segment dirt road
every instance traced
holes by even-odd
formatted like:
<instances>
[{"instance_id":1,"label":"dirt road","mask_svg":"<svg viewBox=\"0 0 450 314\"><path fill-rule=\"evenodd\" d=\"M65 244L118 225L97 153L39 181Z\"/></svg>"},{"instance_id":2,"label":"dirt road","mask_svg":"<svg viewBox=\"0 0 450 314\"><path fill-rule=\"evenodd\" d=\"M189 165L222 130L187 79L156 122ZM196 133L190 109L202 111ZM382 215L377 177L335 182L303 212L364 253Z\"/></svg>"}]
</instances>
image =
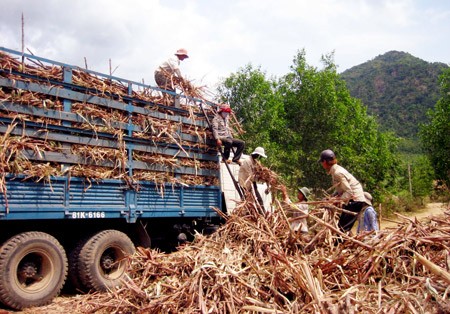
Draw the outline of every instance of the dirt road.
<instances>
[{"instance_id":1,"label":"dirt road","mask_svg":"<svg viewBox=\"0 0 450 314\"><path fill-rule=\"evenodd\" d=\"M416 218L419 220L426 219L430 216L437 215L442 215L446 211L450 210L450 203L428 203L421 211L413 213L402 213L403 216L406 216L412 219ZM394 227L398 224L394 221L402 222L401 218L396 216L388 218L389 220L381 218L381 229L389 227Z\"/></svg>"}]
</instances>

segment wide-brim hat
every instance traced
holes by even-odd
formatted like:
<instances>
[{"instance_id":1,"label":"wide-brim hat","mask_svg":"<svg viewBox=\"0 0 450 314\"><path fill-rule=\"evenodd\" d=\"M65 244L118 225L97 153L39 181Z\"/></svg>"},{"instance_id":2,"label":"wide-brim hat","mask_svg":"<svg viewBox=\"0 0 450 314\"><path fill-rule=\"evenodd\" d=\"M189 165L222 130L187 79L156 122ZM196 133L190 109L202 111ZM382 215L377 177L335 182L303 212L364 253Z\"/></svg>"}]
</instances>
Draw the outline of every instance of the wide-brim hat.
<instances>
[{"instance_id":1,"label":"wide-brim hat","mask_svg":"<svg viewBox=\"0 0 450 314\"><path fill-rule=\"evenodd\" d=\"M310 191L307 187L301 187L303 188L298 188L298 191L303 194L303 195L306 201L307 200L308 200L309 197L311 192Z\"/></svg>"},{"instance_id":2,"label":"wide-brim hat","mask_svg":"<svg viewBox=\"0 0 450 314\"><path fill-rule=\"evenodd\" d=\"M252 155L256 154L259 155L264 158L268 158L267 157L265 154L264 148L260 147L256 147L254 151L250 154Z\"/></svg>"},{"instance_id":3,"label":"wide-brim hat","mask_svg":"<svg viewBox=\"0 0 450 314\"><path fill-rule=\"evenodd\" d=\"M373 199L370 193L366 192L364 192L365 199L365 203L366 203L371 206L372 206L372 201Z\"/></svg>"},{"instance_id":4,"label":"wide-brim hat","mask_svg":"<svg viewBox=\"0 0 450 314\"><path fill-rule=\"evenodd\" d=\"M175 54L176 55L182 55L186 57L187 58L189 58L187 50L183 48L181 48L177 50Z\"/></svg>"}]
</instances>

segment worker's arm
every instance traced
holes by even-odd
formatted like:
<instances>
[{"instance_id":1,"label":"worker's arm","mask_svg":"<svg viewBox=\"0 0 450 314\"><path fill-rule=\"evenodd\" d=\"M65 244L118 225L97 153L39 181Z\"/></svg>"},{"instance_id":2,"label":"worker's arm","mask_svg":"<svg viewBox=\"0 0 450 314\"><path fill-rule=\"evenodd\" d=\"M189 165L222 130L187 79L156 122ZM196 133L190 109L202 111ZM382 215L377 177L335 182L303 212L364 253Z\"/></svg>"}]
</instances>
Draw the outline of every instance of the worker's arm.
<instances>
[{"instance_id":1,"label":"worker's arm","mask_svg":"<svg viewBox=\"0 0 450 314\"><path fill-rule=\"evenodd\" d=\"M219 126L219 122L217 116L215 116L212 121L211 125L213 134L213 137L217 140L219 139L218 130Z\"/></svg>"},{"instance_id":2,"label":"worker's arm","mask_svg":"<svg viewBox=\"0 0 450 314\"><path fill-rule=\"evenodd\" d=\"M218 133L219 125L218 117L216 116L215 116L212 121L211 125L213 134L213 136L216 140L217 147L218 146L222 146L222 142Z\"/></svg>"}]
</instances>

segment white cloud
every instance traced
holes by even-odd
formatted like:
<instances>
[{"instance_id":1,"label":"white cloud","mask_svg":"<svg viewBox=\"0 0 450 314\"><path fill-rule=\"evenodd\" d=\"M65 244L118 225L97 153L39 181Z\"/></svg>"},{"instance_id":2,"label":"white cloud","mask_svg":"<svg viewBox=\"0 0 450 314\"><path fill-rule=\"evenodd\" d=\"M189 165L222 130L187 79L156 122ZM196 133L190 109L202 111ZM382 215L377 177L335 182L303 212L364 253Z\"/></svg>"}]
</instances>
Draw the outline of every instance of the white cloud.
<instances>
[{"instance_id":1,"label":"white cloud","mask_svg":"<svg viewBox=\"0 0 450 314\"><path fill-rule=\"evenodd\" d=\"M177 48L185 47L190 53L190 58L184 61L180 67L188 78L199 84L214 85L220 78L228 75L249 63L260 67L270 75L282 75L287 73L297 51L304 48L309 64L320 67L320 57L335 50L335 61L341 71L364 62L390 50L405 51L428 61L450 62L448 55L450 31L450 2L443 0L429 1L421 0L323 0L319 1L299 0L238 0L234 1L142 0L119 1L93 0L64 1L52 0L0 0L2 4L0 15L0 46L21 50L21 12L25 17L25 37L26 47L43 57L84 67L84 57L90 68L100 72L109 72L109 58L116 69L115 75L132 80L154 84L153 72L160 62L172 55Z\"/></svg>"}]
</instances>

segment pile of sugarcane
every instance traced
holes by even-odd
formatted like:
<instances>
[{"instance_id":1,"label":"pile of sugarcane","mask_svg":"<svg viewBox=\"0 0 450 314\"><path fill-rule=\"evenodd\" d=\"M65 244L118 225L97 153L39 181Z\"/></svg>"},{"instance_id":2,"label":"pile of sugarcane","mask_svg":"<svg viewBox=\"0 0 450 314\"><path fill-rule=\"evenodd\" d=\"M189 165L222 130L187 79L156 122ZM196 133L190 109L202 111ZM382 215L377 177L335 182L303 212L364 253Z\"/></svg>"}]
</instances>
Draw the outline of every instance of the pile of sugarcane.
<instances>
[{"instance_id":1,"label":"pile of sugarcane","mask_svg":"<svg viewBox=\"0 0 450 314\"><path fill-rule=\"evenodd\" d=\"M0 117L14 119L9 128L0 138L0 168L3 173L24 174L28 177L40 180L49 180L52 175L88 176L89 180L108 179L123 179L130 183L142 180L148 180L163 184L168 182L173 183L218 185L217 177L188 174L174 176L170 170L180 166L186 166L201 169L218 170L218 163L192 158L181 158L153 153L133 152L133 160L145 162L151 165L157 164L167 168L167 172L160 172L137 169L131 177L127 170L126 163L128 156L127 148L123 139L126 131L123 125L130 123L140 128L132 133L132 137L147 141L157 146L161 143L174 145L188 156L193 148L207 153L216 154L216 148L207 143L212 136L208 128L162 118L157 118L140 113L133 113L130 118L127 112L116 109L103 107L87 102L72 102L70 111L82 119L77 123L73 122L70 127L92 131L94 137L99 133L113 134L119 144L117 148L94 146L71 145L70 150L59 142L10 134L15 126L30 123L40 123L44 129L48 125L62 125L62 119L17 112L8 110L7 102L55 111L64 111L63 99L58 96L12 88L0 87ZM72 84L85 88L87 94L111 100L122 101L127 97L133 100L132 105L141 107L173 117L175 110L174 97L143 85L130 92L123 81L102 78L81 69L72 69ZM63 86L63 76L64 70L62 66L44 64L36 59L25 59L25 63L19 59L0 52L0 76L14 81L37 82L42 85L57 88ZM195 122L205 119L197 101L204 98L203 90L184 79L173 82L186 97L181 99L176 114L186 117ZM20 154L25 148L39 155L45 152L68 153L90 161L90 165L73 165L69 167L62 167L59 163L30 160ZM215 113L214 106L207 105L205 109L208 115ZM199 140L193 141L180 137L180 133L189 135ZM0 183L0 190L4 191L4 183L5 179L3 174Z\"/></svg>"},{"instance_id":2,"label":"pile of sugarcane","mask_svg":"<svg viewBox=\"0 0 450 314\"><path fill-rule=\"evenodd\" d=\"M50 306L25 310L25 313L52 313L69 310L73 313L419 313L448 313L450 309L450 208L426 222L421 222L404 217L397 227L370 233L351 235L341 233L336 226L338 211L330 204L325 205L311 201L309 218L310 234L306 236L292 231L283 204L275 202L274 211L261 214L251 199L241 201L231 216L225 216L226 222L217 232L210 236L197 235L193 242L180 247L178 251L168 254L154 250L139 248L134 256L129 258L130 272L122 287L106 293L96 293L56 299Z\"/></svg>"}]
</instances>

